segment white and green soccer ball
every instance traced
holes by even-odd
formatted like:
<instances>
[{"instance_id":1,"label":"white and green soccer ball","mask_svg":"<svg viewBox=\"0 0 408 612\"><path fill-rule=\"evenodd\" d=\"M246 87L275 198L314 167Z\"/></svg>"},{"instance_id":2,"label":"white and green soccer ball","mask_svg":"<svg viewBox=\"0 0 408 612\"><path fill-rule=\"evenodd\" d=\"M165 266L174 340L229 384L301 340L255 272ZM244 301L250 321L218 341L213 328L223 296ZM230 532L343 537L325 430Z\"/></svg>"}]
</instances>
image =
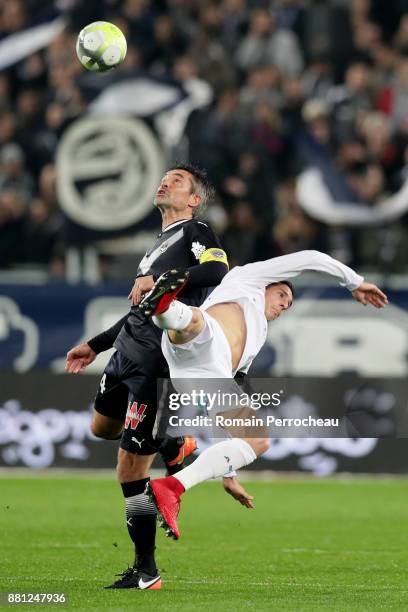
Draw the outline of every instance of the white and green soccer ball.
<instances>
[{"instance_id":1,"label":"white and green soccer ball","mask_svg":"<svg viewBox=\"0 0 408 612\"><path fill-rule=\"evenodd\" d=\"M124 60L127 50L127 45L126 40L121 30L115 25L109 22L99 21L90 24L83 28L79 34L77 41L76 48L77 55L82 65L88 70L98 72L105 72L117 67Z\"/></svg>"}]
</instances>

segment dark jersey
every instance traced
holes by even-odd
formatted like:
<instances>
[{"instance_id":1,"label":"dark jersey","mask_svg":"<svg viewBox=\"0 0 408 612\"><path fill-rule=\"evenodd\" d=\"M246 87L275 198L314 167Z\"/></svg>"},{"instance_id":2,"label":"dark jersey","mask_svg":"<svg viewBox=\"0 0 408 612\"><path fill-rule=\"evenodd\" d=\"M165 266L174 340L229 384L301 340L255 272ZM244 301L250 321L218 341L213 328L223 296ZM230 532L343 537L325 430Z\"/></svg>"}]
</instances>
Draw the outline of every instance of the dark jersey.
<instances>
[{"instance_id":1,"label":"dark jersey","mask_svg":"<svg viewBox=\"0 0 408 612\"><path fill-rule=\"evenodd\" d=\"M226 262L226 258L218 239L212 230L206 223L192 219L174 223L158 234L156 241L140 262L137 272L137 276L146 276L153 275L155 278L169 269L186 269L204 262L217 260ZM161 339L162 331L154 325L151 319L147 319L142 315L137 307L132 307L130 314L118 335L114 343L115 348L133 361L140 361L151 366L153 362L157 362L158 366L164 361L161 351ZM177 299L189 305L200 306L210 292L213 287L196 287L188 283ZM218 278L214 284L218 283Z\"/></svg>"}]
</instances>

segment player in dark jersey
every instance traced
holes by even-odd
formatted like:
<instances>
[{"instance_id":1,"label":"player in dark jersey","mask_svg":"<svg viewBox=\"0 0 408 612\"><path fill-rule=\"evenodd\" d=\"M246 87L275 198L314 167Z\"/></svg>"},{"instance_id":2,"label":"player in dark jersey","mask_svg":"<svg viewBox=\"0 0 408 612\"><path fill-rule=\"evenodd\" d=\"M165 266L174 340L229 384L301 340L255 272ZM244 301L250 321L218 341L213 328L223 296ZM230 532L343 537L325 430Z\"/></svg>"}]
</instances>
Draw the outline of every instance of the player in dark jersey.
<instances>
[{"instance_id":1,"label":"player in dark jersey","mask_svg":"<svg viewBox=\"0 0 408 612\"><path fill-rule=\"evenodd\" d=\"M95 401L92 425L92 432L99 437L114 439L121 435L117 472L126 503L126 515L128 532L135 546L135 563L108 588L158 589L161 584L154 557L156 524L156 510L144 492L152 462L157 451L161 452L169 469L172 463L177 462L185 451L185 445L180 449L183 440L158 438L156 419L157 412L156 389L157 378L168 378L167 365L161 350L161 330L139 312L138 305L144 295L153 287L155 280L165 271L171 268L189 270L189 283L179 296L180 301L193 306L200 305L213 287L219 283L228 270L227 258L216 236L208 225L195 219L212 196L212 190L203 172L189 165L179 165L167 171L160 184L154 202L162 216L162 229L152 247L140 262L135 283L129 297L132 301L131 311L107 331L70 350L67 355L67 371L76 373L86 368L95 358L97 354L114 346L116 351L105 368ZM226 486L226 490L234 496L233 491Z\"/></svg>"}]
</instances>

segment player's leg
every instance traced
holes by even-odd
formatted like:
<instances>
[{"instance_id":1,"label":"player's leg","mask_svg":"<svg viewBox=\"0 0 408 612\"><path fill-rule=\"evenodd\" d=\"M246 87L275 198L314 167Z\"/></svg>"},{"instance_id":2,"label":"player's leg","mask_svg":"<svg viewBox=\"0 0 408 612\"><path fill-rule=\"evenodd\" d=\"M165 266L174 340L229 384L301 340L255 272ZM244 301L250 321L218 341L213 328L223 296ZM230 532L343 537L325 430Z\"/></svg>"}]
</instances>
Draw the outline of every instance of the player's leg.
<instances>
[{"instance_id":1,"label":"player's leg","mask_svg":"<svg viewBox=\"0 0 408 612\"><path fill-rule=\"evenodd\" d=\"M170 341L174 344L184 344L191 341L199 335L205 326L205 321L202 313L198 308L187 306L179 301L175 300L164 313L152 317L153 322L161 329L166 330Z\"/></svg>"},{"instance_id":2,"label":"player's leg","mask_svg":"<svg viewBox=\"0 0 408 612\"><path fill-rule=\"evenodd\" d=\"M145 493L146 486L150 480L150 470L155 454L136 454L120 448L118 454L117 475L125 501L126 523L129 536L135 547L135 556L132 568L133 572L127 570L122 577L107 588L145 588L143 585L153 584L147 588L160 588L160 574L156 564L155 551L157 511L155 506ZM138 453L149 452L149 446L142 441ZM139 441L144 440L139 433Z\"/></svg>"},{"instance_id":3,"label":"player's leg","mask_svg":"<svg viewBox=\"0 0 408 612\"><path fill-rule=\"evenodd\" d=\"M145 494L145 488L150 479L150 470L155 454L139 455L126 451L120 447L118 455L117 475L125 501L126 524L129 536L134 545L135 555L133 567L144 572L148 575L153 577L157 575L157 568L155 559L156 517L156 510Z\"/></svg>"},{"instance_id":4,"label":"player's leg","mask_svg":"<svg viewBox=\"0 0 408 612\"><path fill-rule=\"evenodd\" d=\"M152 433L155 428L157 408L156 378L145 375L146 371L121 355L122 368L129 391L128 405L118 457L117 475L125 501L126 523L129 536L133 543L135 552L134 564L125 573L108 588L119 588L156 589L161 587L160 575L156 565L155 554L156 522L157 514L156 509L145 493L145 489L149 479L150 467L158 446L160 445L160 453L166 453L167 459L176 458L185 440L161 440L158 444Z\"/></svg>"},{"instance_id":5,"label":"player's leg","mask_svg":"<svg viewBox=\"0 0 408 612\"><path fill-rule=\"evenodd\" d=\"M267 451L269 444L269 438L233 438L228 440L224 440L204 450L191 465L183 469L174 476L182 485L185 490L207 480L223 476L229 472L238 470L250 464L258 457Z\"/></svg>"},{"instance_id":6,"label":"player's leg","mask_svg":"<svg viewBox=\"0 0 408 612\"><path fill-rule=\"evenodd\" d=\"M168 330L168 334L172 343L179 344L183 344L192 340L201 332L205 325L205 321L201 312L198 308L188 306L176 300L176 296L186 283L188 274L175 270L170 270L159 277L152 290L147 294L139 305L140 311L147 317L152 317L153 322L161 329Z\"/></svg>"},{"instance_id":7,"label":"player's leg","mask_svg":"<svg viewBox=\"0 0 408 612\"><path fill-rule=\"evenodd\" d=\"M91 430L94 435L101 438L109 440L115 440L120 439L126 414L127 407L128 389L121 379L120 370L120 354L116 351L109 361L103 373L94 402L94 407L91 424Z\"/></svg>"},{"instance_id":8,"label":"player's leg","mask_svg":"<svg viewBox=\"0 0 408 612\"><path fill-rule=\"evenodd\" d=\"M156 566L154 555L156 531L156 509L147 496L144 491L149 479L150 468L154 458L155 454L143 455L137 455L120 448L118 455L117 475L125 500L126 523L129 536L135 546L135 559L133 565L121 574L120 578L106 588L113 589L135 588L140 589L161 589L161 578Z\"/></svg>"},{"instance_id":9,"label":"player's leg","mask_svg":"<svg viewBox=\"0 0 408 612\"><path fill-rule=\"evenodd\" d=\"M93 411L91 423L91 430L93 434L97 437L107 440L118 440L121 438L123 427L123 420L120 421L114 418L109 417L101 414L94 409Z\"/></svg>"},{"instance_id":10,"label":"player's leg","mask_svg":"<svg viewBox=\"0 0 408 612\"><path fill-rule=\"evenodd\" d=\"M166 530L167 535L177 540L180 536L177 520L179 514L181 495L190 488L207 480L223 476L248 465L269 448L269 439L265 438L234 438L228 440L224 440L204 450L200 455L191 465L172 476L151 481L147 484L146 492L158 511L158 515L161 526Z\"/></svg>"},{"instance_id":11,"label":"player's leg","mask_svg":"<svg viewBox=\"0 0 408 612\"><path fill-rule=\"evenodd\" d=\"M156 418L157 404L155 378L146 376L144 369L119 352L121 377L128 389L127 410L124 421L124 427L118 455L117 474L125 502L125 517L128 534L134 545L135 556L133 566L108 588L160 588L160 576L157 569L155 558L156 509L144 493L149 477L150 467L156 452L152 434Z\"/></svg>"},{"instance_id":12,"label":"player's leg","mask_svg":"<svg viewBox=\"0 0 408 612\"><path fill-rule=\"evenodd\" d=\"M150 482L147 488L147 492L155 503L159 513L159 517L168 534L178 539L179 535L177 523L181 495L190 488L200 483L213 478L224 476L252 463L255 459L266 451L269 445L268 430L264 425L244 425L221 427L221 436L230 435L230 439L224 439L203 451L200 455L191 465L169 478L159 479ZM238 406L232 409L227 401L227 405L217 407L215 417L222 413L234 422L243 423L248 419L249 423L255 412L248 406ZM234 389L240 396L240 389L233 380L224 379L223 384L219 381L215 381L217 387L221 389L220 397L234 397ZM218 351L221 358L222 352L222 337L217 334L217 328L213 325L213 339L209 349ZM190 350L190 362L194 353L196 359L196 365L200 366L203 355L196 351ZM213 381L205 379L205 390L212 388ZM213 433L217 437L217 428ZM208 359L213 356L208 354Z\"/></svg>"}]
</instances>

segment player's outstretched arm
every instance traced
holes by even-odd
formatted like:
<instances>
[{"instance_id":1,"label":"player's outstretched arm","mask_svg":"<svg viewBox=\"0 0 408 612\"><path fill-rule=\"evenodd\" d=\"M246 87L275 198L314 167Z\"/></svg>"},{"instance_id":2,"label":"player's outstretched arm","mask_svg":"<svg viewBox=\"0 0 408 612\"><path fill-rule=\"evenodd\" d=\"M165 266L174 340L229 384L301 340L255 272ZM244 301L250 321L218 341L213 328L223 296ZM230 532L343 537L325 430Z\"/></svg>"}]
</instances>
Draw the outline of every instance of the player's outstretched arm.
<instances>
[{"instance_id":1,"label":"player's outstretched arm","mask_svg":"<svg viewBox=\"0 0 408 612\"><path fill-rule=\"evenodd\" d=\"M382 308L388 304L388 299L386 295L375 285L367 282L363 282L359 287L352 292L353 298L364 305L370 304L377 308Z\"/></svg>"},{"instance_id":2,"label":"player's outstretched arm","mask_svg":"<svg viewBox=\"0 0 408 612\"><path fill-rule=\"evenodd\" d=\"M128 313L118 321L110 328L85 342L81 343L67 352L65 370L70 373L78 373L82 371L93 362L98 354L112 348L116 338L129 315Z\"/></svg>"},{"instance_id":3,"label":"player's outstretched arm","mask_svg":"<svg viewBox=\"0 0 408 612\"><path fill-rule=\"evenodd\" d=\"M229 275L232 281L239 281L259 287L264 287L273 282L277 282L295 277L305 271L315 271L327 274L339 280L340 284L353 291L359 287L365 279L347 266L326 254L317 251L309 250L294 253L259 262L255 262L241 267L237 267L232 270Z\"/></svg>"},{"instance_id":4,"label":"player's outstretched arm","mask_svg":"<svg viewBox=\"0 0 408 612\"><path fill-rule=\"evenodd\" d=\"M67 353L65 369L67 372L76 374L82 371L96 359L97 353L88 345L90 344L84 342L74 347Z\"/></svg>"},{"instance_id":5,"label":"player's outstretched arm","mask_svg":"<svg viewBox=\"0 0 408 612\"><path fill-rule=\"evenodd\" d=\"M224 477L222 482L223 484L224 490L240 503L242 505L248 508L254 508L253 501L254 497L248 494L248 493L235 477Z\"/></svg>"}]
</instances>

